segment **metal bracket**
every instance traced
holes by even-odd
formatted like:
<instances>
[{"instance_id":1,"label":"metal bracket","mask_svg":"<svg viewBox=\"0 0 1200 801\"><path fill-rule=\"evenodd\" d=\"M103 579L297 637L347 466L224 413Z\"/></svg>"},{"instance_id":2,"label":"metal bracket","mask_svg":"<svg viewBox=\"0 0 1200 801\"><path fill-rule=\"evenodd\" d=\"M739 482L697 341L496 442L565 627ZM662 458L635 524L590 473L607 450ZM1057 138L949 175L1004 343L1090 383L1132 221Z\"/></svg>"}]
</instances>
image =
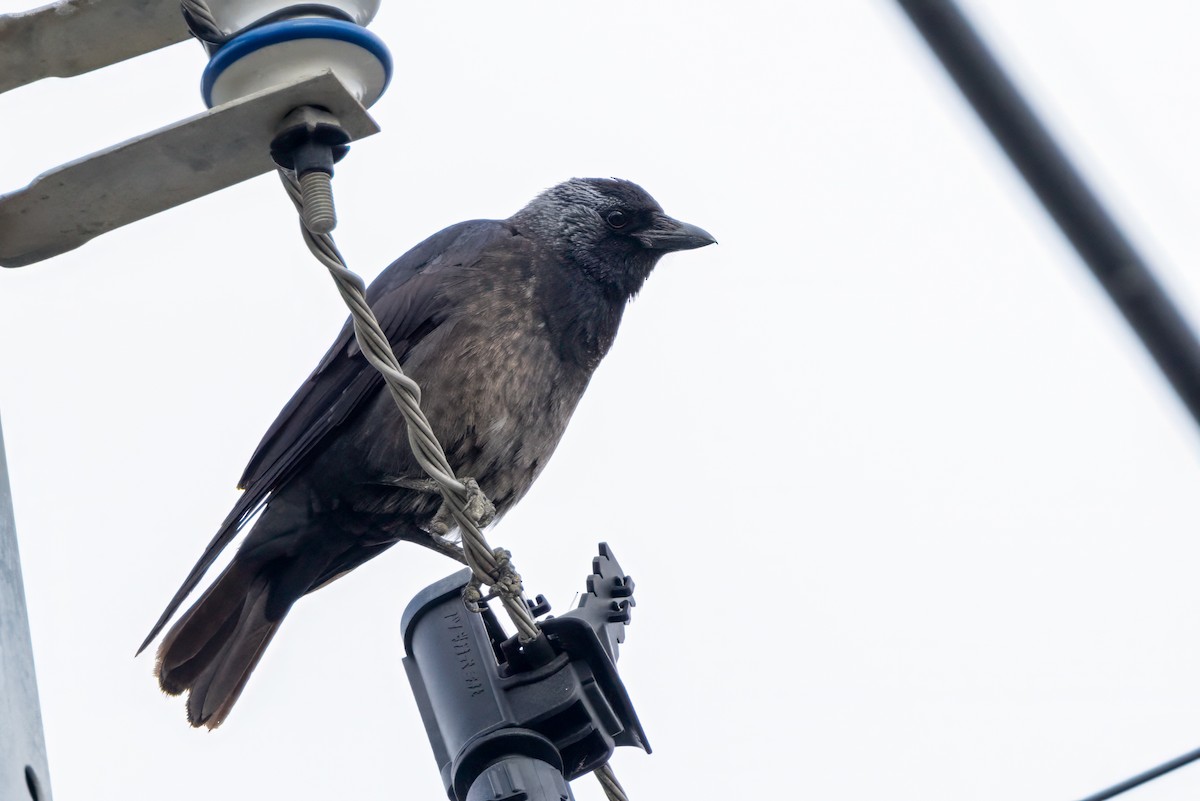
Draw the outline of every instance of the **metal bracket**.
<instances>
[{"instance_id":1,"label":"metal bracket","mask_svg":"<svg viewBox=\"0 0 1200 801\"><path fill-rule=\"evenodd\" d=\"M177 0L62 0L56 3L22 12L0 15L0 93L48 77L72 77L186 40L190 35L182 17Z\"/></svg>"},{"instance_id":2,"label":"metal bracket","mask_svg":"<svg viewBox=\"0 0 1200 801\"><path fill-rule=\"evenodd\" d=\"M243 98L43 173L24 189L0 197L0 267L21 267L74 249L96 236L275 169L269 146L283 117L299 105L318 105L333 113L353 141L379 132L378 126L361 105L329 70L325 72Z\"/></svg>"}]
</instances>

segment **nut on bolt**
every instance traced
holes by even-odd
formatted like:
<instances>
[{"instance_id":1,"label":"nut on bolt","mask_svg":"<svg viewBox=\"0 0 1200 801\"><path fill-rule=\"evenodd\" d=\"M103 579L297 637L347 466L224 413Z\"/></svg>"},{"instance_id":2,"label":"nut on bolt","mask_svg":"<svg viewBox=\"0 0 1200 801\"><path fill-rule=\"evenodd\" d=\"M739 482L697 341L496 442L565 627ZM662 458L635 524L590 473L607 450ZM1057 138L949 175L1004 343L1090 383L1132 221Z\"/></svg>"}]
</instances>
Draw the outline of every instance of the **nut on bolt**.
<instances>
[{"instance_id":1,"label":"nut on bolt","mask_svg":"<svg viewBox=\"0 0 1200 801\"><path fill-rule=\"evenodd\" d=\"M293 171L300 184L302 196L302 216L305 227L315 234L328 234L336 225L336 213L334 208L331 183L334 164L346 155L350 138L335 116L323 108L312 106L302 106L289 113L280 124L278 132L271 143L271 157L280 167Z\"/></svg>"}]
</instances>

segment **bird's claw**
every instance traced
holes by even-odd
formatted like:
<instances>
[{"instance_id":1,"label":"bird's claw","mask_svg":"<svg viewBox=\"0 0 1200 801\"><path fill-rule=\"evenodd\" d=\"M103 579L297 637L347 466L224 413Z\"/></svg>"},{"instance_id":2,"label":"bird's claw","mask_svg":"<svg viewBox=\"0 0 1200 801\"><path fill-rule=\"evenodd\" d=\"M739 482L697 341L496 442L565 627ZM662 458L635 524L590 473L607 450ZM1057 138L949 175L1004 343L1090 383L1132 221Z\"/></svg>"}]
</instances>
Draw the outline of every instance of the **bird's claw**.
<instances>
[{"instance_id":1,"label":"bird's claw","mask_svg":"<svg viewBox=\"0 0 1200 801\"><path fill-rule=\"evenodd\" d=\"M475 524L481 528L488 527L496 518L496 507L484 493L475 479L467 478L462 481L467 488L468 496L466 506L466 513Z\"/></svg>"},{"instance_id":2,"label":"bird's claw","mask_svg":"<svg viewBox=\"0 0 1200 801\"><path fill-rule=\"evenodd\" d=\"M464 510L467 517L479 528L484 528L494 521L496 514L496 509L473 478L461 479L467 490L467 497ZM444 500L439 507L428 527L429 531L438 536L445 536L458 524L451 508Z\"/></svg>"},{"instance_id":3,"label":"bird's claw","mask_svg":"<svg viewBox=\"0 0 1200 801\"><path fill-rule=\"evenodd\" d=\"M481 590L481 583L478 578L473 576L464 587L462 595L464 604L469 611L475 613L481 612L486 603Z\"/></svg>"}]
</instances>

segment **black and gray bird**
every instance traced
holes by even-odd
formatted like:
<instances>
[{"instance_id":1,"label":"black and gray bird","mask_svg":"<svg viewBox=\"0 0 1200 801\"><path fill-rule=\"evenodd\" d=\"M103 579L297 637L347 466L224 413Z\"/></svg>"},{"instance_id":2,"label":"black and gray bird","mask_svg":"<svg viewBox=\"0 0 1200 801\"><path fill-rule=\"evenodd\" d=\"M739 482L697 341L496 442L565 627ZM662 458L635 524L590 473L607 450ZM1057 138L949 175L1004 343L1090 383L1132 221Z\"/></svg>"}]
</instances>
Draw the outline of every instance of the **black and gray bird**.
<instances>
[{"instance_id":1,"label":"black and gray bird","mask_svg":"<svg viewBox=\"0 0 1200 801\"><path fill-rule=\"evenodd\" d=\"M454 225L422 242L391 265L372 283L367 296L405 372L421 384L423 407L459 476L474 477L501 515L525 494L555 449L597 365L610 348L625 308L664 253L709 245L716 241L702 229L673 219L639 185L616 179L573 179L547 190L508 220L475 220ZM228 567L170 629L158 650L157 674L163 691L174 695L186 692L189 723L214 729L225 719L292 603L403 540L446 550L446 541L433 534L441 497L425 488L424 475L409 448L403 420L377 371L362 357L349 323L267 432L238 483L244 492L138 651L155 638L237 532L261 507L261 513Z\"/></svg>"}]
</instances>

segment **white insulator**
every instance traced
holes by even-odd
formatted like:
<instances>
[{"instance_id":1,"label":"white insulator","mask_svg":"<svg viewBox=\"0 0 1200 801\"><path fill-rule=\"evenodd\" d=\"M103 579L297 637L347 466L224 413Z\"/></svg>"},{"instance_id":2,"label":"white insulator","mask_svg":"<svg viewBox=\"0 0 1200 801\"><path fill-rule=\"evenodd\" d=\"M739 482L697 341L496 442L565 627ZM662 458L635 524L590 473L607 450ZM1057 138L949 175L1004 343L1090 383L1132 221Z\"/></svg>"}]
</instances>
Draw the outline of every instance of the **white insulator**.
<instances>
[{"instance_id":1,"label":"white insulator","mask_svg":"<svg viewBox=\"0 0 1200 801\"><path fill-rule=\"evenodd\" d=\"M315 3L300 5L294 0L207 0L207 6L221 33L227 37L261 20L289 8L295 8L297 16L332 16L319 11L320 5L343 12L349 20L360 26L365 26L375 17L380 5L380 0L319 0Z\"/></svg>"},{"instance_id":2,"label":"white insulator","mask_svg":"<svg viewBox=\"0 0 1200 801\"><path fill-rule=\"evenodd\" d=\"M364 107L369 107L379 98L390 80L392 67L391 56L382 40L362 27L339 20L306 18L289 20L253 28L238 35L220 48L212 57L202 77L202 95L210 108L330 69Z\"/></svg>"}]
</instances>

